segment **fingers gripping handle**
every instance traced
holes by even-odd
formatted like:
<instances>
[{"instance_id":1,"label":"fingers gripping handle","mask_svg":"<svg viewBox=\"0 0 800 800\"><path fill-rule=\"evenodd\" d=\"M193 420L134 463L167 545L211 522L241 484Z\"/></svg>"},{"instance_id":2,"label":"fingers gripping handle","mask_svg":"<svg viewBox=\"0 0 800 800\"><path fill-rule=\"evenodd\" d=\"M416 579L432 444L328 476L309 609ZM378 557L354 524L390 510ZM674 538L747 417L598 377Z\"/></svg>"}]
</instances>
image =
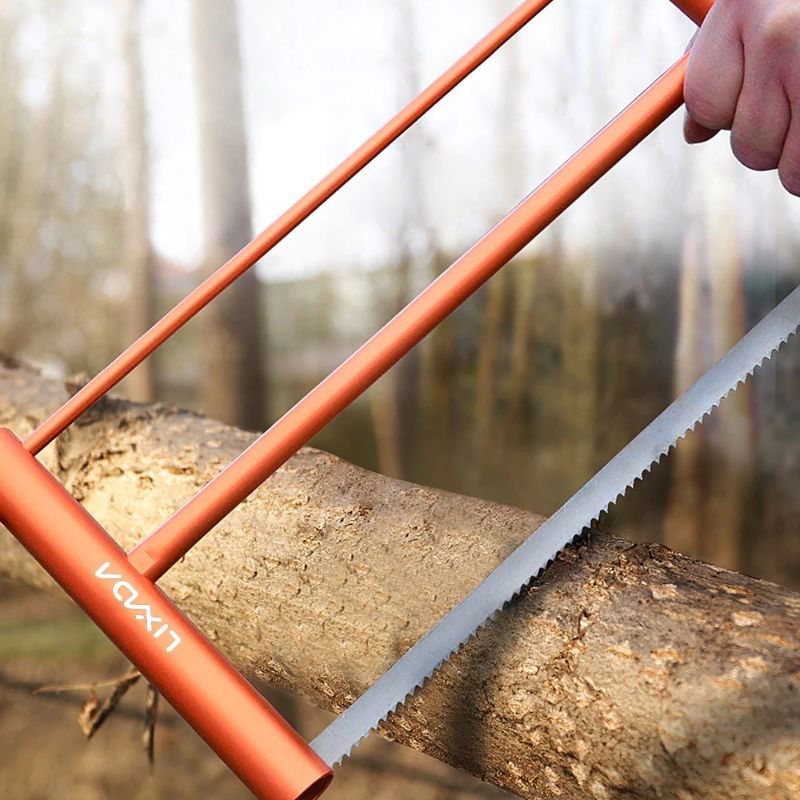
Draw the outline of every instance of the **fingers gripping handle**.
<instances>
[{"instance_id":1,"label":"fingers gripping handle","mask_svg":"<svg viewBox=\"0 0 800 800\"><path fill-rule=\"evenodd\" d=\"M8 430L0 429L0 520L54 578L247 785L261 800L311 800L318 797L331 781L331 770L159 589L129 564L125 552Z\"/></svg>"}]
</instances>

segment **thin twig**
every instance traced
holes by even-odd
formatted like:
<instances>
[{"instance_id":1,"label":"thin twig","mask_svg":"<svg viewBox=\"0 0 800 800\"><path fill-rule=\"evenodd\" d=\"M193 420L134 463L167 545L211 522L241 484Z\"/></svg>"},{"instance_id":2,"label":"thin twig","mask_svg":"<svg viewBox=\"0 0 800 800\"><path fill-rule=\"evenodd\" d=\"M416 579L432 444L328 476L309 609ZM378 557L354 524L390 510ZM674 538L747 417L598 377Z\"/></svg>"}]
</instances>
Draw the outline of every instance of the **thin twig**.
<instances>
[{"instance_id":1,"label":"thin twig","mask_svg":"<svg viewBox=\"0 0 800 800\"><path fill-rule=\"evenodd\" d=\"M159 693L157 689L149 682L146 691L144 729L142 737L143 744L151 771L154 769L154 758L155 732L158 715Z\"/></svg>"},{"instance_id":2,"label":"thin twig","mask_svg":"<svg viewBox=\"0 0 800 800\"><path fill-rule=\"evenodd\" d=\"M47 685L34 688L32 693L36 695L48 693L56 693L76 691L90 691L111 686L115 686L122 680L126 680L133 676L138 676L141 674L137 671L132 671L124 676L110 679L103 681L80 684L60 684Z\"/></svg>"},{"instance_id":3,"label":"thin twig","mask_svg":"<svg viewBox=\"0 0 800 800\"><path fill-rule=\"evenodd\" d=\"M141 678L141 674L137 671L124 676L118 680L111 692L102 703L94 716L90 721L89 727L84 729L84 732L89 739L93 737L105 721L114 711L123 697L132 686Z\"/></svg>"}]
</instances>

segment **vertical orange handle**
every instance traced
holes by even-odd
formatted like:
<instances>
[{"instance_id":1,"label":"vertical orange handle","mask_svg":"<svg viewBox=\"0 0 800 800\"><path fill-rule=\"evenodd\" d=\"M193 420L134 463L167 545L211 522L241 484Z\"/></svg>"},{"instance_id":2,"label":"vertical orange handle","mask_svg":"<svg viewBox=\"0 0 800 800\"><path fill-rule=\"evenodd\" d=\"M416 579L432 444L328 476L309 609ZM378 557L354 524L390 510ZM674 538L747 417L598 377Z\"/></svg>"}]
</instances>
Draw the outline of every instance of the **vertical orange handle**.
<instances>
[{"instance_id":1,"label":"vertical orange handle","mask_svg":"<svg viewBox=\"0 0 800 800\"><path fill-rule=\"evenodd\" d=\"M314 800L331 782L331 770L163 593L129 564L125 552L8 430L0 429L0 520L184 718L199 733L256 796L264 800Z\"/></svg>"}]
</instances>

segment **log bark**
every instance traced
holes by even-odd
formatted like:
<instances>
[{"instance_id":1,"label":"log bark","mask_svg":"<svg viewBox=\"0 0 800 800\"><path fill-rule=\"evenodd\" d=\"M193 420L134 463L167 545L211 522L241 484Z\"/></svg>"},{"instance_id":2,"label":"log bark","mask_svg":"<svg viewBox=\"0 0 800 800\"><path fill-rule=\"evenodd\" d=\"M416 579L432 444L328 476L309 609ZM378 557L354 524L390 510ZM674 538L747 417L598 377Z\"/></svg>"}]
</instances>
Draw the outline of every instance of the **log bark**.
<instances>
[{"instance_id":1,"label":"log bark","mask_svg":"<svg viewBox=\"0 0 800 800\"><path fill-rule=\"evenodd\" d=\"M800 650L797 639L800 597L777 586L700 563L657 545L631 543L594 531L572 548L448 662L425 687L381 728L381 733L528 798L788 798L800 796ZM521 541L543 518L525 511L388 479L314 449L305 448L164 577L161 585L244 672L300 693L326 709L342 710ZM181 504L249 442L252 436L176 408L104 400L41 456L69 490L128 548ZM63 385L11 364L0 365L0 423L22 435L67 395ZM5 531L0 534L0 572L43 587L50 582Z\"/></svg>"}]
</instances>

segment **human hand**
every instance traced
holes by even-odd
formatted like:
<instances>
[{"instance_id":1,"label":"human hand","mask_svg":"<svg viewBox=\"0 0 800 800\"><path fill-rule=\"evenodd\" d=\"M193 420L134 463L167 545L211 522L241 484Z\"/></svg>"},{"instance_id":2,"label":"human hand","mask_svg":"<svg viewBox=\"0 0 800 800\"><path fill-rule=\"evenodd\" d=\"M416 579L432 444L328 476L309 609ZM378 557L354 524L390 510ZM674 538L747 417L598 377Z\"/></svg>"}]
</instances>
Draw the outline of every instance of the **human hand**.
<instances>
[{"instance_id":1,"label":"human hand","mask_svg":"<svg viewBox=\"0 0 800 800\"><path fill-rule=\"evenodd\" d=\"M695 38L687 69L685 84L686 115L683 134L688 143L706 142L720 130L731 130L731 144L734 154L741 163L754 170L777 170L783 186L791 193L800 196L800 0L717 0Z\"/></svg>"}]
</instances>

